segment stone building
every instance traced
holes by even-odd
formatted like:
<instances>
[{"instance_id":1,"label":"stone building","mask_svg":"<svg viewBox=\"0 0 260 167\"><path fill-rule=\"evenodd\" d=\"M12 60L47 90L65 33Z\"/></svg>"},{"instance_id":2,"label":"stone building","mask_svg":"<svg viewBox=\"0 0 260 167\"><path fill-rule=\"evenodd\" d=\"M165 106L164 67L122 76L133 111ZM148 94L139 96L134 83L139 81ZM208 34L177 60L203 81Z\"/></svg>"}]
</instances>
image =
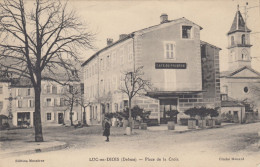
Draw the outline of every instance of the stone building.
<instances>
[{"instance_id":1,"label":"stone building","mask_svg":"<svg viewBox=\"0 0 260 167\"><path fill-rule=\"evenodd\" d=\"M251 30L247 26L242 16L238 6L233 22L229 31L227 34L228 40L228 70L222 72L220 77L221 81L221 86L222 102L226 104L228 100L231 103L238 103L244 105L245 110L237 110L229 106L229 110L221 111L224 112L231 112L231 114L241 117L240 120L244 119L245 112L252 112L250 111L258 112L260 105L260 73L255 70L251 67L251 62L252 58L250 48L253 46L250 42L250 36Z\"/></svg>"},{"instance_id":2,"label":"stone building","mask_svg":"<svg viewBox=\"0 0 260 167\"><path fill-rule=\"evenodd\" d=\"M184 117L183 112L190 107L199 106L215 107L220 106L219 52L221 49L206 42L200 41L200 32L203 28L184 17L174 20L168 20L167 14L160 15L160 24L146 28L127 34L120 35L118 40L114 42L112 39L107 39L107 46L96 53L83 63L84 71L84 94L86 99L93 104L88 108L87 116L88 122L94 124L102 122L104 112L114 112L122 110L128 105L128 98L118 90L123 86L123 72L132 72L137 68L143 66L144 78L150 80L155 91L147 92L146 96L138 96L133 99L133 105L138 105L146 110L151 110L150 119L157 119L161 123L165 123L168 119L165 112L171 109L178 109L180 113L178 117Z\"/></svg>"},{"instance_id":3,"label":"stone building","mask_svg":"<svg viewBox=\"0 0 260 167\"><path fill-rule=\"evenodd\" d=\"M34 126L34 89L28 79L13 79L6 82L0 82L0 94L2 88L2 93L5 96L0 96L0 101L4 104L1 110L1 114L9 116L11 112L12 118L12 124L15 126ZM60 124L70 124L70 104L67 103L70 99L68 96L71 87L67 85L64 86L53 81L44 80L42 81L41 104L41 120L43 125ZM78 121L82 121L82 108L78 103L74 103L72 113L72 119L74 123L78 123ZM77 81L71 81L70 83L74 88L79 90L79 96L82 96L81 89L82 85ZM61 84L63 82L60 78Z\"/></svg>"}]
</instances>

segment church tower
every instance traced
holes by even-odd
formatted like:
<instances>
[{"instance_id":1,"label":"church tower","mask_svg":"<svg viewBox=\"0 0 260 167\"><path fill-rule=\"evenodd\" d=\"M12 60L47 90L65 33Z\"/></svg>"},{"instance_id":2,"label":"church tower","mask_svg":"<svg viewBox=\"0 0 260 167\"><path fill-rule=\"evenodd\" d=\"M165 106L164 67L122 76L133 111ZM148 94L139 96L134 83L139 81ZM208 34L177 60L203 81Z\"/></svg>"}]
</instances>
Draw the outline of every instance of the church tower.
<instances>
[{"instance_id":1,"label":"church tower","mask_svg":"<svg viewBox=\"0 0 260 167\"><path fill-rule=\"evenodd\" d=\"M240 11L238 5L237 10L237 11L235 16L231 27L228 33L227 32L228 40L228 68L229 71L233 71L238 69L244 67L244 66L251 67L251 63L250 48L252 46L250 43L250 34L251 30L246 26L246 23L243 18Z\"/></svg>"}]
</instances>

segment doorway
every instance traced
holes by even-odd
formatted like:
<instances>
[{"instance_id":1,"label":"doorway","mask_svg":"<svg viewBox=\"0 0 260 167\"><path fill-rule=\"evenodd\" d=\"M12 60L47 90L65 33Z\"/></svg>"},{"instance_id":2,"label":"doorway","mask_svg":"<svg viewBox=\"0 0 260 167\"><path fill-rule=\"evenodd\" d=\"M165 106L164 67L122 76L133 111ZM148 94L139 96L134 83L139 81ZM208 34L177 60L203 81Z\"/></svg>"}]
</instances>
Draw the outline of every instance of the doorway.
<instances>
[{"instance_id":1,"label":"doorway","mask_svg":"<svg viewBox=\"0 0 260 167\"><path fill-rule=\"evenodd\" d=\"M25 126L29 126L30 124L30 112L20 112L22 113L17 113L17 125L22 127Z\"/></svg>"},{"instance_id":2,"label":"doorway","mask_svg":"<svg viewBox=\"0 0 260 167\"><path fill-rule=\"evenodd\" d=\"M239 121L238 111L233 111L233 119L234 123L238 123Z\"/></svg>"},{"instance_id":3,"label":"doorway","mask_svg":"<svg viewBox=\"0 0 260 167\"><path fill-rule=\"evenodd\" d=\"M167 124L167 123L169 120L170 119L169 116L166 115L166 112L170 110L177 110L177 99L161 99L160 102L160 123L163 124ZM177 117L176 118L175 116L174 121L177 122Z\"/></svg>"},{"instance_id":4,"label":"doorway","mask_svg":"<svg viewBox=\"0 0 260 167\"><path fill-rule=\"evenodd\" d=\"M63 124L64 120L64 118L63 113L58 113L58 124Z\"/></svg>"}]
</instances>

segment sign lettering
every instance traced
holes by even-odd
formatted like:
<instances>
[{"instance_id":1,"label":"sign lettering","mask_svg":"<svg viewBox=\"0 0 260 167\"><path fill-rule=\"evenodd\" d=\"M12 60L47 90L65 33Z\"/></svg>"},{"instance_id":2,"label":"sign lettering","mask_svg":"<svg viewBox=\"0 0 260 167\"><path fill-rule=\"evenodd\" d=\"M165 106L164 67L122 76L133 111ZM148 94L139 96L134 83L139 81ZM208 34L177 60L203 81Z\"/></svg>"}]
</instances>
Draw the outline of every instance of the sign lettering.
<instances>
[{"instance_id":1,"label":"sign lettering","mask_svg":"<svg viewBox=\"0 0 260 167\"><path fill-rule=\"evenodd\" d=\"M187 68L187 64L185 63L155 63L155 68L158 69L186 69Z\"/></svg>"}]
</instances>

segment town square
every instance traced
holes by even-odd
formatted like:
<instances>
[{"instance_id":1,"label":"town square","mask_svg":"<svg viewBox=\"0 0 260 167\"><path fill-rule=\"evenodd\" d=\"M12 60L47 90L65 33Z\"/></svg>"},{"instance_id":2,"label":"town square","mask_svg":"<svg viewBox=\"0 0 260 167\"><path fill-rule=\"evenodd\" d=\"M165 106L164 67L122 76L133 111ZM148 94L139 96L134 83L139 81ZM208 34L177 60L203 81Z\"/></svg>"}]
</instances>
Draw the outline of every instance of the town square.
<instances>
[{"instance_id":1,"label":"town square","mask_svg":"<svg viewBox=\"0 0 260 167\"><path fill-rule=\"evenodd\" d=\"M0 5L0 142L1 147L0 166L163 166L260 166L259 154L260 146L260 70L259 65L260 41L260 0L200 1L92 1L70 0L66 1L44 0L1 0Z\"/></svg>"}]
</instances>

